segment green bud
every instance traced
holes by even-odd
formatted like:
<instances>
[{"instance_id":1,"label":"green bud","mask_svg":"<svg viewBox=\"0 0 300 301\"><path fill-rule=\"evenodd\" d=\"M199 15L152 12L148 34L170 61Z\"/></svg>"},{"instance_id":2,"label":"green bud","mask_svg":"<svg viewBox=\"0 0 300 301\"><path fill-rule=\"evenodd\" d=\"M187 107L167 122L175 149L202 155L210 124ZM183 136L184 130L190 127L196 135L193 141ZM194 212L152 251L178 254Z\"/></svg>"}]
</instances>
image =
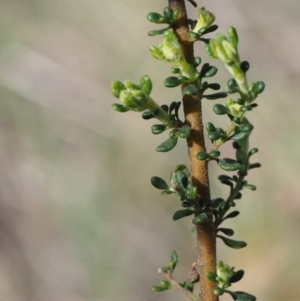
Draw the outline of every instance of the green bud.
<instances>
[{"instance_id":1,"label":"green bud","mask_svg":"<svg viewBox=\"0 0 300 301\"><path fill-rule=\"evenodd\" d=\"M161 292L166 290L167 289L159 286L152 286L152 288L151 288L153 292Z\"/></svg>"},{"instance_id":2,"label":"green bud","mask_svg":"<svg viewBox=\"0 0 300 301\"><path fill-rule=\"evenodd\" d=\"M173 251L171 254L171 260L176 264L178 261L178 255L176 251Z\"/></svg>"},{"instance_id":3,"label":"green bud","mask_svg":"<svg viewBox=\"0 0 300 301\"><path fill-rule=\"evenodd\" d=\"M215 17L213 13L210 12L205 10L205 8L202 8L198 10L198 14L197 21L196 25L194 26L192 30L197 33L204 27L209 27L215 21Z\"/></svg>"},{"instance_id":4,"label":"green bud","mask_svg":"<svg viewBox=\"0 0 300 301\"><path fill-rule=\"evenodd\" d=\"M129 109L124 106L120 104L118 104L116 103L112 105L112 107L115 111L123 113L123 112L127 112Z\"/></svg>"},{"instance_id":5,"label":"green bud","mask_svg":"<svg viewBox=\"0 0 300 301\"><path fill-rule=\"evenodd\" d=\"M147 109L149 100L148 97L146 97L142 91L132 90L125 90L127 91L122 91L120 94L120 99L124 106L130 109L130 110L139 112L143 111Z\"/></svg>"},{"instance_id":6,"label":"green bud","mask_svg":"<svg viewBox=\"0 0 300 301\"><path fill-rule=\"evenodd\" d=\"M228 32L228 36L234 48L237 48L238 42L238 35L236 29L233 27L229 27Z\"/></svg>"},{"instance_id":7,"label":"green bud","mask_svg":"<svg viewBox=\"0 0 300 301\"><path fill-rule=\"evenodd\" d=\"M151 92L152 88L152 83L150 79L146 74L145 76L143 76L140 80L140 84L141 90L145 95L149 96Z\"/></svg>"},{"instance_id":8,"label":"green bud","mask_svg":"<svg viewBox=\"0 0 300 301\"><path fill-rule=\"evenodd\" d=\"M126 88L124 84L122 82L118 81L114 81L112 82L111 83L111 90L113 95L117 98L119 98L121 92L125 90L126 90Z\"/></svg>"}]
</instances>

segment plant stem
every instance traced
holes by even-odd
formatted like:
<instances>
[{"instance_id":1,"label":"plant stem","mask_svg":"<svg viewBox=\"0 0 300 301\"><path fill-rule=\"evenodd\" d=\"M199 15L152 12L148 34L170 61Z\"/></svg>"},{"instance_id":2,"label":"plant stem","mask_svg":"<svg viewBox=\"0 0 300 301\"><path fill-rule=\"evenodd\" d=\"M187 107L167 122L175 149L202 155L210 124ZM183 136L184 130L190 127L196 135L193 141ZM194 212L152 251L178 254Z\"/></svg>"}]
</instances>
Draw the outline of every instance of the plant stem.
<instances>
[{"instance_id":1,"label":"plant stem","mask_svg":"<svg viewBox=\"0 0 300 301\"><path fill-rule=\"evenodd\" d=\"M159 268L158 272L160 275L170 282L172 286L182 292L190 298L191 300L196 301L202 301L198 297L188 290L181 286L180 285L179 283L168 274L164 272L160 269Z\"/></svg>"},{"instance_id":2,"label":"plant stem","mask_svg":"<svg viewBox=\"0 0 300 301\"><path fill-rule=\"evenodd\" d=\"M201 101L202 96L199 92L198 96L183 95L183 106L185 117L185 123L191 127L191 134L187 140L190 168L193 185L197 187L198 194L202 200L206 203L210 201L210 194L207 162L197 160L196 155L200 152L205 150L205 146L203 126L202 116ZM207 272L215 272L216 268L216 239L212 213L210 213L210 222L197 225L197 245L199 257L200 292L200 299L204 301L217 301L218 297L212 293L215 284L206 277ZM169 0L169 7L172 9L179 9L179 15L178 20L174 29L182 48L185 58L188 63L192 64L194 60L194 51L193 44L190 40L188 33L187 15L184 0ZM196 201L195 212L197 216L200 212L201 208L200 203L200 198ZM182 85L182 89L186 86Z\"/></svg>"}]
</instances>

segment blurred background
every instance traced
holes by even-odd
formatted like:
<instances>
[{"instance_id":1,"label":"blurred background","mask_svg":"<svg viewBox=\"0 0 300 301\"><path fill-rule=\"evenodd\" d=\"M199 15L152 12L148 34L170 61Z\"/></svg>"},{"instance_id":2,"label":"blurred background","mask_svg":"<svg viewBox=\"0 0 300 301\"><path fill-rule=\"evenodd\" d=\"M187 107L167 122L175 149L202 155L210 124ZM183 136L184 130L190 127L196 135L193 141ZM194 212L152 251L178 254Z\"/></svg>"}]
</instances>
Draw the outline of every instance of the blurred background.
<instances>
[{"instance_id":1,"label":"blurred background","mask_svg":"<svg viewBox=\"0 0 300 301\"><path fill-rule=\"evenodd\" d=\"M151 11L161 12L167 1L51 0L0 0L0 256L0 299L8 301L86 301L141 300L146 301L188 300L176 291L152 293L150 287L161 282L156 268L167 264L172 250L177 250L180 261L174 276L182 281L187 277L192 262L197 259L195 235L190 232L191 222L189 218L174 222L171 215L181 207L175 196L161 197L159 191L150 186L150 178L155 175L166 179L176 164L188 164L184 140L170 153L156 153L155 149L168 135L152 136L150 129L153 121L143 121L138 113L119 114L111 109L111 104L118 101L110 95L110 81L130 79L137 82L142 75L148 74L154 83L153 96L160 104L178 100L178 89L169 90L163 87L163 81L169 74L169 66L152 59L148 50L149 44L157 44L161 37L147 37L148 31L162 27L147 22L146 15ZM220 32L225 32L230 25L237 27L240 37L240 58L250 61L249 82L265 80L267 89L258 99L259 107L248 114L255 127L251 140L251 146L260 148L260 152L253 157L253 162L262 162L262 168L251 171L249 182L258 186L257 192L244 191L242 200L238 201L237 209L241 209L241 216L225 224L235 229L234 239L247 241L248 247L241 250L228 249L218 242L218 259L246 272L244 279L231 289L246 291L257 296L259 300L299 300L300 265L299 147L296 129L300 126L299 112L300 78L299 50L300 4L298 0L254 1L227 0L218 1L198 0L199 5L215 13ZM229 191L215 180L221 171L212 162L210 171L212 197L225 197ZM229 77L221 63L208 59L202 44L198 43L195 51L202 59L216 65L220 69L214 80L225 85ZM227 120L213 114L211 101L204 101L205 121L212 121L218 126L227 125ZM191 18L196 18L196 9L187 3ZM225 146L222 153L231 155Z\"/></svg>"}]
</instances>

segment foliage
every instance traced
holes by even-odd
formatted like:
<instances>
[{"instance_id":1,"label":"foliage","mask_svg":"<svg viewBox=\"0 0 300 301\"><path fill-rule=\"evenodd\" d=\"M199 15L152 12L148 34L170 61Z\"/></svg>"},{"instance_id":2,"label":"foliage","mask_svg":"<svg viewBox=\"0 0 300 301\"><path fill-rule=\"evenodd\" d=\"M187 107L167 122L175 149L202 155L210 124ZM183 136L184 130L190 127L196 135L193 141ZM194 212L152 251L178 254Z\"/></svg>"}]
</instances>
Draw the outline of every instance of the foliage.
<instances>
[{"instance_id":1,"label":"foliage","mask_svg":"<svg viewBox=\"0 0 300 301\"><path fill-rule=\"evenodd\" d=\"M222 62L231 75L224 92L214 92L221 89L220 84L207 81L217 74L217 68L207 63L202 63L201 57L194 57L193 62L188 62L181 43L174 29L179 19L179 10L165 7L162 14L154 12L148 14L147 19L151 22L158 24L167 24L165 28L149 32L149 36L162 35L162 42L157 45L150 46L150 54L156 59L170 65L172 75L165 79L164 85L168 88L182 87L182 96L194 96L198 99L219 100L226 98L226 102L214 104L213 109L216 115L226 115L230 121L227 129L217 127L211 122L207 122L205 128L211 144L209 150L200 151L196 155L196 159L205 163L215 161L221 169L230 173L219 175L218 180L229 188L229 195L224 198L219 197L208 201L203 200L187 166L177 165L171 173L169 182L157 176L151 177L151 182L154 187L162 191L162 195L175 194L180 201L180 208L173 215L173 221L193 215L192 223L196 226L213 221L215 236L230 248L239 249L247 246L246 242L229 238L234 235L233 229L220 227L227 219L239 216L240 212L232 209L236 206L236 201L242 198L241 192L244 188L253 191L257 189L255 185L248 183L246 177L251 169L260 167L260 163L251 163L250 159L259 150L255 148L249 149L249 139L254 127L246 117L247 113L257 107L256 100L259 94L263 92L265 85L261 80L248 85L247 74L251 65L246 61L241 61L238 51L238 35L235 27L229 27L226 35L218 33L214 38L205 38L204 35L216 31L218 27L215 23L215 15L203 8L198 10L197 20L188 19L188 43L202 42L208 55ZM180 120L178 113L181 102L173 102L169 104L158 105L151 97L152 82L146 74L141 78L139 83L113 81L111 85L112 94L122 102L111 105L115 110L122 113L129 111L142 112L143 120L156 119L161 123L152 125L151 129L153 134L157 135L169 130L169 138L156 147L157 152L168 152L177 146L178 138L189 139L193 130L186 120ZM212 292L216 297L228 292L234 300L243 301L252 301L257 299L248 293L227 290L232 284L242 279L244 275L244 270L233 271L234 269L221 261L216 265L215 270L207 273L206 277L216 285ZM178 254L174 251L171 256L171 261L167 266L160 269L160 273L166 280L162 281L159 286L155 286L151 289L157 293L174 287L183 291L193 300L200 300L193 292L194 283L200 281L197 269L193 265L192 274L188 279L181 283L171 277L178 261ZM231 141L235 154L235 158L221 158L220 146Z\"/></svg>"}]
</instances>

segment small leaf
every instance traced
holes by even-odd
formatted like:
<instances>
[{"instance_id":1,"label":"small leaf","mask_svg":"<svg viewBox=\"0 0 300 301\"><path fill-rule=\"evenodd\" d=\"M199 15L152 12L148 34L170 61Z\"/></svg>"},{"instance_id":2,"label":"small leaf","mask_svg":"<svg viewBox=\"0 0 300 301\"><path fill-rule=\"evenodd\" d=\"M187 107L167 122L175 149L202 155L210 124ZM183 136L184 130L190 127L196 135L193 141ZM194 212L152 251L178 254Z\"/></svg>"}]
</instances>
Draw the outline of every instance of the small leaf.
<instances>
[{"instance_id":1,"label":"small leaf","mask_svg":"<svg viewBox=\"0 0 300 301\"><path fill-rule=\"evenodd\" d=\"M259 163L252 163L254 164L250 164L248 168L248 169L252 169L261 167L261 164Z\"/></svg>"},{"instance_id":2,"label":"small leaf","mask_svg":"<svg viewBox=\"0 0 300 301\"><path fill-rule=\"evenodd\" d=\"M165 196L163 195L168 195L174 193L173 191L169 190L164 190L161 192L161 195Z\"/></svg>"},{"instance_id":3,"label":"small leaf","mask_svg":"<svg viewBox=\"0 0 300 301\"><path fill-rule=\"evenodd\" d=\"M228 215L223 218L223 222L225 219L232 218L233 218L239 215L241 213L238 211L232 211L232 212L228 214Z\"/></svg>"},{"instance_id":4,"label":"small leaf","mask_svg":"<svg viewBox=\"0 0 300 301\"><path fill-rule=\"evenodd\" d=\"M218 115L223 115L228 113L228 110L224 105L220 104L215 104L213 107L213 111Z\"/></svg>"},{"instance_id":5,"label":"small leaf","mask_svg":"<svg viewBox=\"0 0 300 301\"><path fill-rule=\"evenodd\" d=\"M183 95L197 95L198 91L199 92L198 88L194 85L189 85L185 87L182 91Z\"/></svg>"},{"instance_id":6,"label":"small leaf","mask_svg":"<svg viewBox=\"0 0 300 301\"><path fill-rule=\"evenodd\" d=\"M166 7L163 9L163 13L164 15L167 19L171 19L172 17L172 9L168 8L170 7Z\"/></svg>"},{"instance_id":7,"label":"small leaf","mask_svg":"<svg viewBox=\"0 0 300 301\"><path fill-rule=\"evenodd\" d=\"M144 120L148 120L154 118L154 116L152 112L150 111L145 111L142 113L142 117Z\"/></svg>"},{"instance_id":8,"label":"small leaf","mask_svg":"<svg viewBox=\"0 0 300 301\"><path fill-rule=\"evenodd\" d=\"M206 88L209 88L213 90L219 90L221 88L220 84L216 83L211 83L209 84L208 84Z\"/></svg>"},{"instance_id":9,"label":"small leaf","mask_svg":"<svg viewBox=\"0 0 300 301\"><path fill-rule=\"evenodd\" d=\"M223 170L230 171L234 171L238 170L241 166L241 164L233 160L230 160L226 159L228 160L222 159L224 160L219 160L218 165L219 163L219 165Z\"/></svg>"},{"instance_id":10,"label":"small leaf","mask_svg":"<svg viewBox=\"0 0 300 301\"><path fill-rule=\"evenodd\" d=\"M177 8L173 10L171 20L172 18L172 23L177 21L179 13L179 9Z\"/></svg>"},{"instance_id":11,"label":"small leaf","mask_svg":"<svg viewBox=\"0 0 300 301\"><path fill-rule=\"evenodd\" d=\"M152 286L152 288L151 288L153 292L161 292L166 290L167 289L159 286Z\"/></svg>"},{"instance_id":12,"label":"small leaf","mask_svg":"<svg viewBox=\"0 0 300 301\"><path fill-rule=\"evenodd\" d=\"M215 158L219 157L221 153L219 152L221 151L215 150L214 150L210 152L209 155L210 158Z\"/></svg>"},{"instance_id":13,"label":"small leaf","mask_svg":"<svg viewBox=\"0 0 300 301\"><path fill-rule=\"evenodd\" d=\"M199 152L196 157L199 161L201 161L205 160L209 158L209 154L204 151L200 152Z\"/></svg>"},{"instance_id":14,"label":"small leaf","mask_svg":"<svg viewBox=\"0 0 300 301\"><path fill-rule=\"evenodd\" d=\"M247 132L252 131L254 127L253 126L252 124L241 124L239 128L241 132Z\"/></svg>"},{"instance_id":15,"label":"small leaf","mask_svg":"<svg viewBox=\"0 0 300 301\"><path fill-rule=\"evenodd\" d=\"M230 139L235 141L239 141L244 139L248 137L250 133L250 131L246 132L240 132L232 136Z\"/></svg>"},{"instance_id":16,"label":"small leaf","mask_svg":"<svg viewBox=\"0 0 300 301\"><path fill-rule=\"evenodd\" d=\"M156 124L152 125L151 129L153 134L157 135L158 134L163 133L166 129L166 125L164 124Z\"/></svg>"},{"instance_id":17,"label":"small leaf","mask_svg":"<svg viewBox=\"0 0 300 301\"><path fill-rule=\"evenodd\" d=\"M167 114L169 109L168 105L163 104L162 106L161 104L161 107Z\"/></svg>"},{"instance_id":18,"label":"small leaf","mask_svg":"<svg viewBox=\"0 0 300 301\"><path fill-rule=\"evenodd\" d=\"M165 181L161 178L156 176L153 176L151 179L151 184L156 188L162 190L168 190L169 188L169 187Z\"/></svg>"},{"instance_id":19,"label":"small leaf","mask_svg":"<svg viewBox=\"0 0 300 301\"><path fill-rule=\"evenodd\" d=\"M191 39L195 41L199 39L200 37L201 36L197 33L192 31L189 31L188 34Z\"/></svg>"},{"instance_id":20,"label":"small leaf","mask_svg":"<svg viewBox=\"0 0 300 301\"><path fill-rule=\"evenodd\" d=\"M181 82L178 77L172 76L167 78L166 78L164 82L164 84L165 86L170 88L179 86L181 83Z\"/></svg>"},{"instance_id":21,"label":"small leaf","mask_svg":"<svg viewBox=\"0 0 300 301\"><path fill-rule=\"evenodd\" d=\"M162 34L167 30L170 28L164 28L159 30L155 30L148 32L149 37L150 36L161 35Z\"/></svg>"},{"instance_id":22,"label":"small leaf","mask_svg":"<svg viewBox=\"0 0 300 301\"><path fill-rule=\"evenodd\" d=\"M249 62L247 61L243 61L242 63L241 61L240 68L242 71L243 72L245 73L249 70L250 66Z\"/></svg>"},{"instance_id":23,"label":"small leaf","mask_svg":"<svg viewBox=\"0 0 300 301\"><path fill-rule=\"evenodd\" d=\"M211 77L215 75L216 75L216 74L218 70L216 67L212 66L210 66L208 70L201 76L205 78Z\"/></svg>"},{"instance_id":24,"label":"small leaf","mask_svg":"<svg viewBox=\"0 0 300 301\"><path fill-rule=\"evenodd\" d=\"M209 218L208 217L205 213L202 213L198 215L192 220L194 221L192 221L194 225L196 225L202 223L207 223L209 222Z\"/></svg>"},{"instance_id":25,"label":"small leaf","mask_svg":"<svg viewBox=\"0 0 300 301\"><path fill-rule=\"evenodd\" d=\"M178 255L176 251L173 251L171 254L171 260L175 263L179 262L178 261Z\"/></svg>"},{"instance_id":26,"label":"small leaf","mask_svg":"<svg viewBox=\"0 0 300 301\"><path fill-rule=\"evenodd\" d=\"M217 140L221 138L221 135L219 133L215 132L210 132L208 136L212 141Z\"/></svg>"},{"instance_id":27,"label":"small leaf","mask_svg":"<svg viewBox=\"0 0 300 301\"><path fill-rule=\"evenodd\" d=\"M201 61L202 61L200 57L196 56L194 59L194 64L193 62L194 67L198 67L201 63Z\"/></svg>"},{"instance_id":28,"label":"small leaf","mask_svg":"<svg viewBox=\"0 0 300 301\"><path fill-rule=\"evenodd\" d=\"M176 108L176 104L178 103L175 102L171 102L169 109L169 113L173 113L171 112Z\"/></svg>"},{"instance_id":29,"label":"small leaf","mask_svg":"<svg viewBox=\"0 0 300 301\"><path fill-rule=\"evenodd\" d=\"M151 22L158 24L164 23L166 22L166 18L158 13L154 12L152 12L147 15L147 19Z\"/></svg>"},{"instance_id":30,"label":"small leaf","mask_svg":"<svg viewBox=\"0 0 300 301\"><path fill-rule=\"evenodd\" d=\"M188 138L191 132L191 130L189 126L187 125L185 125L181 127L178 133L178 135L179 137L184 139Z\"/></svg>"},{"instance_id":31,"label":"small leaf","mask_svg":"<svg viewBox=\"0 0 300 301\"><path fill-rule=\"evenodd\" d=\"M258 152L258 148L254 148L250 150L248 155L250 156Z\"/></svg>"},{"instance_id":32,"label":"small leaf","mask_svg":"<svg viewBox=\"0 0 300 301\"><path fill-rule=\"evenodd\" d=\"M184 217L189 216L193 214L194 214L194 210L188 209L182 209L184 210L179 210L174 213L173 218L174 222L176 220L178 220Z\"/></svg>"},{"instance_id":33,"label":"small leaf","mask_svg":"<svg viewBox=\"0 0 300 301\"><path fill-rule=\"evenodd\" d=\"M213 288L213 293L217 296L219 296L223 294L224 293L224 289L220 287L217 286Z\"/></svg>"},{"instance_id":34,"label":"small leaf","mask_svg":"<svg viewBox=\"0 0 300 301\"><path fill-rule=\"evenodd\" d=\"M206 276L209 280L213 282L218 283L218 280L215 278L217 278L217 274L216 274L213 272L208 272L207 271Z\"/></svg>"},{"instance_id":35,"label":"small leaf","mask_svg":"<svg viewBox=\"0 0 300 301\"><path fill-rule=\"evenodd\" d=\"M179 130L178 129L174 129L169 132L169 136L170 138L174 138L177 137Z\"/></svg>"},{"instance_id":36,"label":"small leaf","mask_svg":"<svg viewBox=\"0 0 300 301\"><path fill-rule=\"evenodd\" d=\"M201 35L202 35L213 32L214 31L218 29L218 25L213 25L207 28L203 31L201 31Z\"/></svg>"},{"instance_id":37,"label":"small leaf","mask_svg":"<svg viewBox=\"0 0 300 301\"><path fill-rule=\"evenodd\" d=\"M262 93L265 87L265 86L264 82L260 81L259 81L257 82L253 85L253 86L251 90L251 92L255 92L253 93L258 94Z\"/></svg>"},{"instance_id":38,"label":"small leaf","mask_svg":"<svg viewBox=\"0 0 300 301\"><path fill-rule=\"evenodd\" d=\"M152 88L152 83L149 77L149 76L146 75L144 76L140 79L140 84L141 90L145 95L149 96L151 92Z\"/></svg>"},{"instance_id":39,"label":"small leaf","mask_svg":"<svg viewBox=\"0 0 300 301\"><path fill-rule=\"evenodd\" d=\"M236 272L235 273L233 276L232 275L229 281L231 283L235 283L239 281L243 278L244 275L244 271L243 270L239 270Z\"/></svg>"},{"instance_id":40,"label":"small leaf","mask_svg":"<svg viewBox=\"0 0 300 301\"><path fill-rule=\"evenodd\" d=\"M160 287L164 288L166 290L171 288L172 286L170 282L166 280L164 280L160 282Z\"/></svg>"},{"instance_id":41,"label":"small leaf","mask_svg":"<svg viewBox=\"0 0 300 301\"><path fill-rule=\"evenodd\" d=\"M249 190L255 191L256 190L256 186L251 184L244 184L243 187L246 188L251 189Z\"/></svg>"},{"instance_id":42,"label":"small leaf","mask_svg":"<svg viewBox=\"0 0 300 301\"><path fill-rule=\"evenodd\" d=\"M235 301L256 301L256 297L250 294L243 292L238 291L236 292L227 291Z\"/></svg>"},{"instance_id":43,"label":"small leaf","mask_svg":"<svg viewBox=\"0 0 300 301\"><path fill-rule=\"evenodd\" d=\"M227 93L223 92L217 92L217 93L205 95L203 95L203 98L205 98L209 100L213 100L221 98L225 98L227 97Z\"/></svg>"},{"instance_id":44,"label":"small leaf","mask_svg":"<svg viewBox=\"0 0 300 301\"><path fill-rule=\"evenodd\" d=\"M232 229L226 228L218 228L217 231L219 231L223 233L228 236L233 236L234 235L234 231Z\"/></svg>"},{"instance_id":45,"label":"small leaf","mask_svg":"<svg viewBox=\"0 0 300 301\"><path fill-rule=\"evenodd\" d=\"M206 128L209 133L211 132L215 132L216 130L215 126L210 122L207 122L206 124Z\"/></svg>"},{"instance_id":46,"label":"small leaf","mask_svg":"<svg viewBox=\"0 0 300 301\"><path fill-rule=\"evenodd\" d=\"M161 152L167 152L171 150L176 146L178 138L176 137L172 138L170 138L165 141L159 145L156 149L156 151Z\"/></svg>"},{"instance_id":47,"label":"small leaf","mask_svg":"<svg viewBox=\"0 0 300 301\"><path fill-rule=\"evenodd\" d=\"M118 104L116 103L112 105L112 108L116 111L121 113L126 112L129 110L128 108L121 104Z\"/></svg>"},{"instance_id":48,"label":"small leaf","mask_svg":"<svg viewBox=\"0 0 300 301\"><path fill-rule=\"evenodd\" d=\"M243 248L247 246L247 243L243 241L239 241L230 239L220 235L215 235L218 237L223 240L223 241L227 246L232 248L237 249Z\"/></svg>"},{"instance_id":49,"label":"small leaf","mask_svg":"<svg viewBox=\"0 0 300 301\"><path fill-rule=\"evenodd\" d=\"M209 208L214 209L216 209L223 205L225 203L224 199L220 198L218 198L211 200L211 201L209 205Z\"/></svg>"}]
</instances>

